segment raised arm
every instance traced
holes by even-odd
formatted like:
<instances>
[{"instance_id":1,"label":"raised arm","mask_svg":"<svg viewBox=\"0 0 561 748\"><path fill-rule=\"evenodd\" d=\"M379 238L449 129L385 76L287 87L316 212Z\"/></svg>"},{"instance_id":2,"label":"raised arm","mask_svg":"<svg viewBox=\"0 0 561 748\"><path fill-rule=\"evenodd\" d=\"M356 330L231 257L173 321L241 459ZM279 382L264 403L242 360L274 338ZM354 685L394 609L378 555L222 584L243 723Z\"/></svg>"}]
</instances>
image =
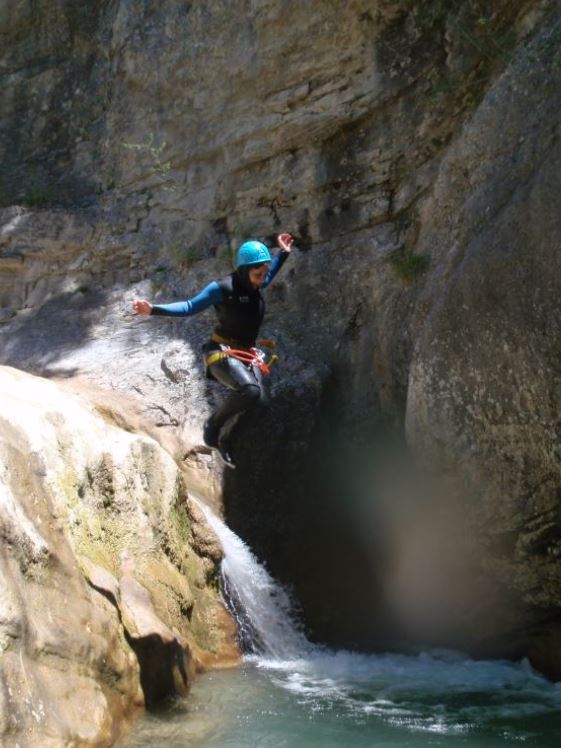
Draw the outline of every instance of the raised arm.
<instances>
[{"instance_id":1,"label":"raised arm","mask_svg":"<svg viewBox=\"0 0 561 748\"><path fill-rule=\"evenodd\" d=\"M192 316L217 303L223 300L223 293L217 282L213 281L197 295L189 300L160 305L160 304L155 305L148 301L143 299L135 299L132 304L133 310L136 314L143 315L171 316L178 317Z\"/></svg>"},{"instance_id":2,"label":"raised arm","mask_svg":"<svg viewBox=\"0 0 561 748\"><path fill-rule=\"evenodd\" d=\"M290 233L282 233L277 236L277 241L280 251L272 260L267 274L261 288L266 288L272 281L290 254L294 240Z\"/></svg>"}]
</instances>

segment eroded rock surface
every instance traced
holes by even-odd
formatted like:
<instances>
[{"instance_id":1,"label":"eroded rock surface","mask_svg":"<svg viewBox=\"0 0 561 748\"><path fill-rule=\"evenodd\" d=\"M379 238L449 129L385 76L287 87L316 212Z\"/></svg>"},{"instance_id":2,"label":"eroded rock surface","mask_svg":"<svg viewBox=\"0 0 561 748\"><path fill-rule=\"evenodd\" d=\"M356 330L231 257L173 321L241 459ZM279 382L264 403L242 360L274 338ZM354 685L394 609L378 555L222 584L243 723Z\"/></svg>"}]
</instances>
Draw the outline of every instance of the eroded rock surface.
<instances>
[{"instance_id":1,"label":"eroded rock surface","mask_svg":"<svg viewBox=\"0 0 561 748\"><path fill-rule=\"evenodd\" d=\"M0 367L0 533L2 538L0 612L0 736L5 748L20 746L109 746L133 709L172 693L186 693L197 668L236 661L235 630L219 600L216 582L221 549L208 528L199 528L202 518L188 507L189 500L175 462L151 438L126 431L106 422L81 396L64 391L55 384L6 367ZM195 533L199 537L197 551L190 545Z\"/></svg>"},{"instance_id":2,"label":"eroded rock surface","mask_svg":"<svg viewBox=\"0 0 561 748\"><path fill-rule=\"evenodd\" d=\"M459 491L466 511L461 525L474 555L489 578L500 583L537 620L557 619L561 592L561 529L558 518L561 480L559 362L559 325L561 321L561 215L554 197L561 189L560 113L561 109L561 27L557 23L515 56L509 69L495 85L443 161L431 195L422 208L425 219L418 246L432 255L435 269L417 301L414 350L409 375L406 422L410 444L429 462L462 479ZM551 655L551 671L559 675L558 652ZM521 616L511 622L513 630L520 625Z\"/></svg>"},{"instance_id":3,"label":"eroded rock surface","mask_svg":"<svg viewBox=\"0 0 561 748\"><path fill-rule=\"evenodd\" d=\"M1 17L5 35L1 141L4 148L0 250L0 341L4 361L36 372L86 376L112 391L136 392L155 430L172 436L175 453L217 501L222 490L226 516L277 575L295 586L314 636L333 643L372 648L389 643L391 632L492 653L527 653L542 631L552 642L561 604L558 586L559 479L557 357L559 213L559 5L552 0L414 3L409 0L225 3L115 2L80 11L59 0L36 14L25 3ZM232 250L248 236L270 240L280 228L294 232L299 249L270 289L266 332L278 337L282 366L273 377L273 406L269 414L240 425L237 458L241 469L223 482L210 455L200 448L200 425L219 395L203 376L198 352L211 324L208 314L187 322L129 317L133 295L168 300L185 297L230 270ZM391 430L406 435L411 450L447 479L428 489L386 450Z\"/></svg>"}]
</instances>

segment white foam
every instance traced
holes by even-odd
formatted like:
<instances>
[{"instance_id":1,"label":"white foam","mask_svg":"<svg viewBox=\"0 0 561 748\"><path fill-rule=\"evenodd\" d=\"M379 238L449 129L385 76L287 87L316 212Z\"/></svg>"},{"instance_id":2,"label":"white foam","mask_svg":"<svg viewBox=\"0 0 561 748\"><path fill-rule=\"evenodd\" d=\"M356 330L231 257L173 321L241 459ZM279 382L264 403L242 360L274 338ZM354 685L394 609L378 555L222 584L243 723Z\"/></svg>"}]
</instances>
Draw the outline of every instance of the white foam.
<instances>
[{"instance_id":1,"label":"white foam","mask_svg":"<svg viewBox=\"0 0 561 748\"><path fill-rule=\"evenodd\" d=\"M310 644L298 626L290 597L257 560L248 547L205 506L200 504L208 521L222 542L225 554L222 569L228 585L247 619L255 638L254 653L245 659L259 669L267 671L273 683L288 692L314 712L335 709L353 719L379 719L391 726L415 732L456 735L471 731L477 725L524 719L558 712L561 708L561 684L551 684L533 670L527 662L515 663L504 661L474 661L459 651L435 650L413 656L398 654L363 654L346 651L332 651Z\"/></svg>"},{"instance_id":2,"label":"white foam","mask_svg":"<svg viewBox=\"0 0 561 748\"><path fill-rule=\"evenodd\" d=\"M222 565L222 572L226 580L229 593L241 607L240 614L246 617L254 633L254 649L258 655L275 660L292 660L307 656L313 649L302 632L294 615L292 602L287 592L273 579L264 566L260 564L247 545L234 533L202 502L197 501L208 522L220 540L225 553ZM245 625L245 621L239 621L241 627Z\"/></svg>"}]
</instances>

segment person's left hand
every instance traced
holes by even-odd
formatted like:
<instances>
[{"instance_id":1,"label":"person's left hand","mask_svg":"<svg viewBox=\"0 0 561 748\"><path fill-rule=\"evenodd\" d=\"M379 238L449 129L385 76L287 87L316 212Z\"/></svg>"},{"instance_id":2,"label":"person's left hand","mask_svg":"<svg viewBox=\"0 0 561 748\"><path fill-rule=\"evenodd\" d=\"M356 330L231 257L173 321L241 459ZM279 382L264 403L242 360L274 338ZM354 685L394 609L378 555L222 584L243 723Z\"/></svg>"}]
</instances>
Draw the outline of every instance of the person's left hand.
<instances>
[{"instance_id":1,"label":"person's left hand","mask_svg":"<svg viewBox=\"0 0 561 748\"><path fill-rule=\"evenodd\" d=\"M278 245L283 252L290 253L294 240L294 239L290 233L282 233L278 235L277 240Z\"/></svg>"}]
</instances>

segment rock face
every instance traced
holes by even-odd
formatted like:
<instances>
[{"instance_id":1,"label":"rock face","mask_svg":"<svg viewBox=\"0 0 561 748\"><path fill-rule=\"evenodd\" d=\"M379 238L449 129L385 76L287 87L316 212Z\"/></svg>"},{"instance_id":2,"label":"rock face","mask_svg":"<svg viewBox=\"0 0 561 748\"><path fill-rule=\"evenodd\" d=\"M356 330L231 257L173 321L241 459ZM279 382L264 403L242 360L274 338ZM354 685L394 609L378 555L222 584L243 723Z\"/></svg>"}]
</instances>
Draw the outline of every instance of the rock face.
<instances>
[{"instance_id":1,"label":"rock face","mask_svg":"<svg viewBox=\"0 0 561 748\"><path fill-rule=\"evenodd\" d=\"M2 145L0 268L0 342L5 362L40 373L85 376L114 391L136 391L159 434L166 434L201 485L214 480L210 493L222 495L226 517L283 580L294 585L315 638L360 647L427 639L492 653L536 652L540 641L554 641L560 606L557 559L559 494L557 351L559 214L556 202L559 168L559 3L505 0L416 3L405 0L318 2L99 3L87 11L58 0L39 14L23 3L1 16L4 31ZM222 484L209 455L199 448L201 422L219 395L203 377L197 352L211 325L207 314L184 323L127 316L133 295L168 300L186 297L229 269L232 250L248 236L269 240L280 228L294 232L299 249L268 292L267 332L277 336L283 364L274 378L272 411L239 425L236 456L241 469ZM389 442L405 438L414 457L422 457L435 476L420 476Z\"/></svg>"},{"instance_id":2,"label":"rock face","mask_svg":"<svg viewBox=\"0 0 561 748\"><path fill-rule=\"evenodd\" d=\"M561 527L558 519L561 480L559 362L560 345L556 331L561 320L561 215L552 196L559 194L561 157L559 114L561 110L561 26L555 26L517 55L444 159L431 195L422 208L426 218L417 245L434 258L435 271L417 301L414 350L409 377L406 422L410 444L432 464L438 464L463 479L462 499L470 504L467 523L477 557L485 559L486 574L516 595L539 618L557 617L561 595Z\"/></svg>"},{"instance_id":3,"label":"rock face","mask_svg":"<svg viewBox=\"0 0 561 748\"><path fill-rule=\"evenodd\" d=\"M173 693L185 693L197 667L236 661L235 631L217 596L217 566L222 554L219 544L202 522L197 505L190 505L176 463L151 439L108 424L82 397L62 390L56 384L1 366L0 469L1 596L0 601L0 733L2 746L109 746L133 709Z\"/></svg>"}]
</instances>

